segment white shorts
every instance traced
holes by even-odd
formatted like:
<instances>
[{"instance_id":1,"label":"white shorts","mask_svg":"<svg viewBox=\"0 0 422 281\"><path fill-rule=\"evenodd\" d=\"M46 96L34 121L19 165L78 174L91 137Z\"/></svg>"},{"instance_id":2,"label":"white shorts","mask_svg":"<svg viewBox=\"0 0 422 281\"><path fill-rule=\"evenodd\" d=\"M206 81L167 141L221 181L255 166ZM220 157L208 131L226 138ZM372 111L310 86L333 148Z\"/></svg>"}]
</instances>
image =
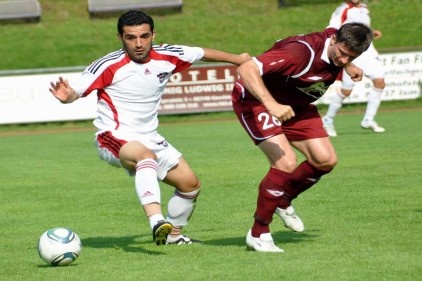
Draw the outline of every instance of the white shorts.
<instances>
[{"instance_id":1,"label":"white shorts","mask_svg":"<svg viewBox=\"0 0 422 281\"><path fill-rule=\"evenodd\" d=\"M159 134L144 135L114 131L101 131L96 133L95 142L98 152L100 158L110 164L116 167L122 167L119 157L120 148L127 142L132 141L138 141L156 154L158 165L157 176L159 180L163 180L167 174L168 171L179 163L179 158L183 155ZM128 171L130 176L134 176L136 171Z\"/></svg>"},{"instance_id":2,"label":"white shorts","mask_svg":"<svg viewBox=\"0 0 422 281\"><path fill-rule=\"evenodd\" d=\"M377 53L372 50L368 50L355 59L352 63L362 69L364 76L368 77L369 79L373 80L377 78L384 78L385 74L385 70L384 65ZM349 90L353 89L355 83L343 69L342 84L342 88Z\"/></svg>"}]
</instances>

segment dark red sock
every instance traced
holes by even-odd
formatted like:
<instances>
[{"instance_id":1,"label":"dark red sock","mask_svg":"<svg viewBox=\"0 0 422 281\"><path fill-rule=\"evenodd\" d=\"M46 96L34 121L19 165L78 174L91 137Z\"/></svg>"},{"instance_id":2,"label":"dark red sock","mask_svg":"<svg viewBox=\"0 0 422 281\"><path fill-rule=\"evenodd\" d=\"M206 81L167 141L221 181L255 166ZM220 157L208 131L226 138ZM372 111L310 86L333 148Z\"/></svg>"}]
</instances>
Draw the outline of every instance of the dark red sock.
<instances>
[{"instance_id":1,"label":"dark red sock","mask_svg":"<svg viewBox=\"0 0 422 281\"><path fill-rule=\"evenodd\" d=\"M316 168L306 161L305 161L298 165L291 175L290 180L284 188L284 193L278 204L279 208L285 209L291 205L291 201L299 195L311 187L318 182L321 177L331 171L323 171Z\"/></svg>"},{"instance_id":2,"label":"dark red sock","mask_svg":"<svg viewBox=\"0 0 422 281\"><path fill-rule=\"evenodd\" d=\"M321 177L331 171L323 171L316 168L306 161L304 161L296 167L291 176L291 179L288 185L285 189L285 194L283 195L283 199L287 198L290 202L299 195L311 187L319 181ZM284 203L283 209L287 208L290 205L286 206Z\"/></svg>"},{"instance_id":3,"label":"dark red sock","mask_svg":"<svg viewBox=\"0 0 422 281\"><path fill-rule=\"evenodd\" d=\"M254 224L252 228L252 236L259 237L263 233L270 233L269 224L271 223L273 215L281 198L281 194L284 192L284 188L289 180L291 174L272 168L271 167L265 178L261 182L259 186L258 197L257 202L257 206L254 217L255 217Z\"/></svg>"}]
</instances>

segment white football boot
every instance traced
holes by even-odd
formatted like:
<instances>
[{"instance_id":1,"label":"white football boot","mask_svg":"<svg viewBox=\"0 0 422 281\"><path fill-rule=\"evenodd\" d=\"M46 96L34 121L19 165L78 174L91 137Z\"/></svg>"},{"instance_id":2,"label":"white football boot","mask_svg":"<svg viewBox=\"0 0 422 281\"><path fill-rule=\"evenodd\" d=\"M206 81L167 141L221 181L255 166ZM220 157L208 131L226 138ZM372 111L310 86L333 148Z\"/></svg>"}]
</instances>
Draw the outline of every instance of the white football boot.
<instances>
[{"instance_id":1,"label":"white football boot","mask_svg":"<svg viewBox=\"0 0 422 281\"><path fill-rule=\"evenodd\" d=\"M385 129L377 124L375 121L370 122L363 120L361 123L361 127L365 129L369 129L376 133L381 133L385 132Z\"/></svg>"},{"instance_id":2,"label":"white football boot","mask_svg":"<svg viewBox=\"0 0 422 281\"><path fill-rule=\"evenodd\" d=\"M337 135L335 128L333 123L328 121L329 120L325 117L322 118L323 124L323 126L325 130L330 137L336 137Z\"/></svg>"},{"instance_id":3,"label":"white football boot","mask_svg":"<svg viewBox=\"0 0 422 281\"><path fill-rule=\"evenodd\" d=\"M200 243L200 241L195 239L192 239L182 234L179 235L173 238L171 235L168 235L167 237L166 244L170 244L181 245L187 244Z\"/></svg>"},{"instance_id":4,"label":"white football boot","mask_svg":"<svg viewBox=\"0 0 422 281\"><path fill-rule=\"evenodd\" d=\"M296 232L303 232L304 230L304 225L302 221L297 215L294 210L293 206L289 206L289 207L285 209L277 208L276 210L276 214L278 214L282 220L284 224L285 227L290 229Z\"/></svg>"},{"instance_id":5,"label":"white football boot","mask_svg":"<svg viewBox=\"0 0 422 281\"><path fill-rule=\"evenodd\" d=\"M265 233L261 234L259 238L252 237L251 230L249 230L246 237L246 241L247 247L253 250L260 252L285 252L280 248L275 245L271 235L270 233Z\"/></svg>"}]
</instances>

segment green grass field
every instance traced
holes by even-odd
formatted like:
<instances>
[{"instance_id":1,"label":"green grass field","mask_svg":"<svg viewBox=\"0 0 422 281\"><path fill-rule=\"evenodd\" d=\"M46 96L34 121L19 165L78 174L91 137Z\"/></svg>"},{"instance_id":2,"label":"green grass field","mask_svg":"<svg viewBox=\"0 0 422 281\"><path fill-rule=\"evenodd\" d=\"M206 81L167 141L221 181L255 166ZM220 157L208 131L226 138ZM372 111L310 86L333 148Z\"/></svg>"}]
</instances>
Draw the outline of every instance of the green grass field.
<instances>
[{"instance_id":1,"label":"green grass field","mask_svg":"<svg viewBox=\"0 0 422 281\"><path fill-rule=\"evenodd\" d=\"M203 182L203 189L190 224L185 230L192 237L203 240L201 245L167 246L158 247L153 243L148 224L138 203L132 179L121 169L114 168L98 159L93 143L93 128L89 126L77 130L37 132L5 133L1 134L0 191L0 275L3 280L268 280L366 280L411 281L418 280L422 274L421 255L422 212L421 167L422 110L415 108L411 110L390 110L381 112L377 120L388 129L385 134L374 134L359 127L361 112L340 114L336 120L339 137L332 139L339 156L339 165L317 185L298 198L294 205L305 223L306 229L303 233L290 233L275 216L272 226L273 238L286 251L281 254L258 253L246 250L245 235L252 222L258 184L268 167L265 159L246 137L233 115L228 114L226 120L188 123L168 122L161 125L161 134L182 151ZM58 226L70 227L81 236L83 247L81 257L68 267L48 267L38 256L36 246L39 237L46 229ZM172 189L163 184L163 199L166 203Z\"/></svg>"},{"instance_id":2,"label":"green grass field","mask_svg":"<svg viewBox=\"0 0 422 281\"><path fill-rule=\"evenodd\" d=\"M268 49L276 40L291 35L323 30L327 25L331 14L342 0L286 0L288 4L299 3L282 9L278 9L277 0L246 1L242 0L211 1L207 0L183 0L183 12L170 12L152 11L156 26L156 43L167 43L193 45L214 48L237 53L248 52L254 55L259 54ZM0 54L4 54L0 63L0 70L46 68L50 67L85 66L100 57L121 47L116 35L116 25L118 14L110 17L89 18L87 0L39 0L42 6L42 17L39 23L17 23L0 22L0 35L4 43L0 45ZM373 28L383 31L383 37L376 41L377 48L382 51L420 50L422 46L422 37L420 33L422 22L420 18L422 11L422 0L371 0L369 3L371 10Z\"/></svg>"},{"instance_id":3,"label":"green grass field","mask_svg":"<svg viewBox=\"0 0 422 281\"><path fill-rule=\"evenodd\" d=\"M304 233L290 233L275 216L272 226L273 237L278 245L286 251L282 254L264 254L245 250L245 234L252 224L258 183L267 170L267 162L243 131L231 112L177 116L163 116L160 132L183 153L201 179L203 186L196 210L186 231L189 236L204 241L200 245L160 247L153 244L149 226L137 199L132 178L128 177L123 170L111 167L97 157L93 142L93 126L87 122L74 122L0 126L0 280L52 280L198 280L381 281L419 281L422 273L421 219L422 211L421 171L422 163L422 104L419 98L415 101L383 103L377 119L388 131L384 134L373 134L359 128L363 105L347 105L335 120L339 137L332 139L339 156L338 166L317 185L298 198L293 206L306 224ZM157 42L197 45L237 52L248 52L254 55L266 50L276 39L289 35L319 30L325 27L332 11L339 3L329 0L307 1L279 10L275 0L250 1L232 0L224 1L184 0L183 13L155 13ZM0 34L4 41L0 46L0 72L9 70L86 65L101 56L120 47L116 34L116 17L89 19L86 0L40 0L43 7L42 21L38 23L0 23ZM420 50L422 43L420 33L422 4L420 0L370 0L374 28L382 30L384 35L375 45L382 51ZM82 238L83 248L80 258L70 266L53 268L46 265L37 255L37 240L44 231L55 226L71 227ZM172 191L168 186L162 184L163 200L165 204Z\"/></svg>"}]
</instances>

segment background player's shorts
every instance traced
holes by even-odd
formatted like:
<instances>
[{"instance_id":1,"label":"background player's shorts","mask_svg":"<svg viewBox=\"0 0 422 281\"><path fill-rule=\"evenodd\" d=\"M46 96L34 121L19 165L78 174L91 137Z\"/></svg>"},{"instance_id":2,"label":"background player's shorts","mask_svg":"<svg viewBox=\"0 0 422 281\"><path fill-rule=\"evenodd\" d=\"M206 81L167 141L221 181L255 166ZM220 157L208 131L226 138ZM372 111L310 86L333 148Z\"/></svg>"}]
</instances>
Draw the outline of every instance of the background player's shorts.
<instances>
[{"instance_id":1,"label":"background player's shorts","mask_svg":"<svg viewBox=\"0 0 422 281\"><path fill-rule=\"evenodd\" d=\"M283 133L289 141L296 141L317 138L328 137L323 125L321 118L316 107L311 104L297 112L295 111L295 117L285 122L282 122L269 114L265 107L259 101L244 101L246 100L238 102L234 101L233 106L235 112L241 124L256 145L269 138Z\"/></svg>"},{"instance_id":2,"label":"background player's shorts","mask_svg":"<svg viewBox=\"0 0 422 281\"><path fill-rule=\"evenodd\" d=\"M179 158L183 155L159 134L149 135L143 135L120 132L121 131L101 131L96 134L95 139L95 143L97 147L99 156L101 159L116 167L123 167L119 159L119 152L121 147L126 143L130 141L138 141L155 153L157 157L158 167L157 176L159 180L163 180L169 170L179 163ZM131 176L135 176L135 171L128 171Z\"/></svg>"},{"instance_id":3,"label":"background player's shorts","mask_svg":"<svg viewBox=\"0 0 422 281\"><path fill-rule=\"evenodd\" d=\"M383 63L378 56L376 52L368 50L355 59L352 63L362 69L364 76L365 76L372 80L378 78L385 78L385 68ZM342 84L342 88L352 90L355 83L343 69Z\"/></svg>"}]
</instances>

